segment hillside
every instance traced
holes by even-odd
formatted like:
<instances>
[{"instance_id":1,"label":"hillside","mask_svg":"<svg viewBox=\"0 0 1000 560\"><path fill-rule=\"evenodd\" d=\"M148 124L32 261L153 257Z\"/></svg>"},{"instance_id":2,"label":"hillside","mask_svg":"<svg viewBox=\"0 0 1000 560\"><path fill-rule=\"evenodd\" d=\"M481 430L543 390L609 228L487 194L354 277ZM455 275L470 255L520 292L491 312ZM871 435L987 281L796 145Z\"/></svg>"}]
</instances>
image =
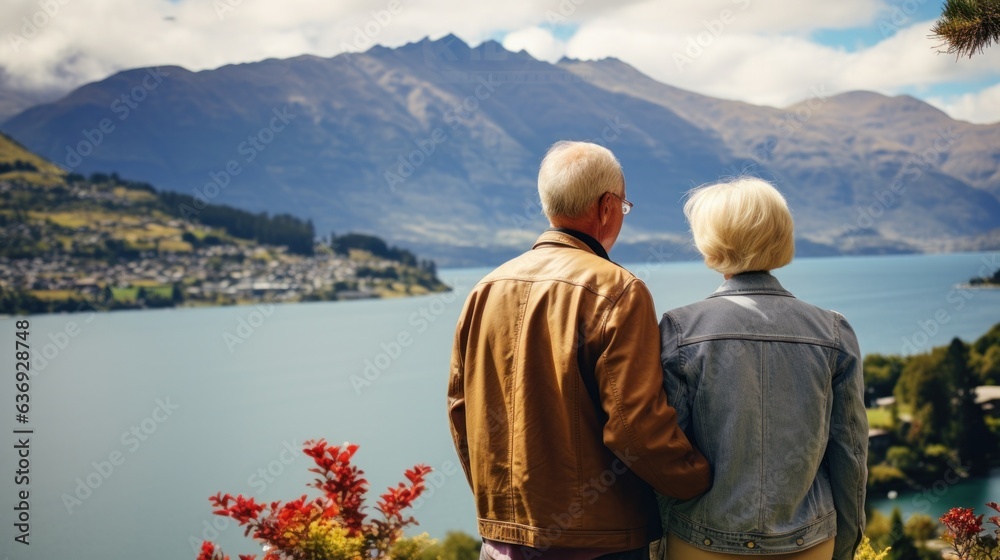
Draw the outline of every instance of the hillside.
<instances>
[{"instance_id":1,"label":"hillside","mask_svg":"<svg viewBox=\"0 0 1000 560\"><path fill-rule=\"evenodd\" d=\"M829 95L817 87L812 98L782 110L703 96L658 83L618 60L611 59L594 62L562 60L560 66L591 82L610 89L628 92L674 111L721 138L742 166L774 181L788 197L802 235L812 241L836 247L842 252L919 251L954 250L956 244L968 249L982 249L999 246L982 236L1000 227L997 218L1000 183L1000 125L975 125L953 120L934 107L908 96L888 97L868 91Z\"/></svg>"},{"instance_id":2,"label":"hillside","mask_svg":"<svg viewBox=\"0 0 1000 560\"><path fill-rule=\"evenodd\" d=\"M453 35L441 39L326 58L304 56L191 72L179 67L130 70L79 88L60 100L29 109L5 122L1 127L31 149L78 173L111 170L172 190L255 211L283 212L311 219L319 231L350 230L371 232L450 265L493 264L524 249L544 227L535 192L536 167L547 146L559 139L586 139L606 144L623 160L630 198L637 202L613 255L619 261L648 259L651 253L679 259L691 256L679 200L693 186L748 171L774 181L786 193L797 220L800 255L815 255L986 249L1000 247L1000 146L996 141L1000 126L960 123L916 99L859 92L829 97L819 89L815 98L782 110L711 98L656 82L619 60L542 62L489 41L472 49Z\"/></svg>"},{"instance_id":3,"label":"hillside","mask_svg":"<svg viewBox=\"0 0 1000 560\"><path fill-rule=\"evenodd\" d=\"M64 170L45 159L31 152L10 137L0 133L0 173L8 180L16 179L37 185L52 185L62 183L66 174Z\"/></svg>"},{"instance_id":4,"label":"hillside","mask_svg":"<svg viewBox=\"0 0 1000 560\"><path fill-rule=\"evenodd\" d=\"M123 180L115 174L69 175L6 138L0 137L0 270L0 314L251 303L332 300L419 294L448 289L437 279L433 262L417 260L411 252L389 246L376 237L352 235L332 236L317 244L312 223L286 215L255 214L225 206L204 204L186 195L158 191L147 184Z\"/></svg>"}]
</instances>

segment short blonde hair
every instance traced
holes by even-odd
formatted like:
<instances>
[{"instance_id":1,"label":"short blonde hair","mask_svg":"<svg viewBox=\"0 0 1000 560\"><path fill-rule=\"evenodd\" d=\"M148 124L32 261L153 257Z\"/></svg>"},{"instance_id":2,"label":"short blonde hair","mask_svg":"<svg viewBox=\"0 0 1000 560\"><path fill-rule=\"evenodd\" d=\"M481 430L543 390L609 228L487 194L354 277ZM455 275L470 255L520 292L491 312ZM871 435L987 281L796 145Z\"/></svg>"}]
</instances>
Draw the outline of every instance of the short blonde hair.
<instances>
[{"instance_id":1,"label":"short blonde hair","mask_svg":"<svg viewBox=\"0 0 1000 560\"><path fill-rule=\"evenodd\" d=\"M561 141L556 143L549 149L540 166L538 177L538 189L544 214L551 220L554 216L570 218L581 217L606 191L623 196L624 186L624 178L620 163L611 151L599 145L587 142Z\"/></svg>"},{"instance_id":2,"label":"short blonde hair","mask_svg":"<svg viewBox=\"0 0 1000 560\"><path fill-rule=\"evenodd\" d=\"M761 178L741 177L728 181L701 187L691 191L683 210L690 224L696 247L703 256L707 266L724 274L735 274L751 271L769 271L786 265L792 261L794 254L794 224L785 199L777 189Z\"/></svg>"}]
</instances>

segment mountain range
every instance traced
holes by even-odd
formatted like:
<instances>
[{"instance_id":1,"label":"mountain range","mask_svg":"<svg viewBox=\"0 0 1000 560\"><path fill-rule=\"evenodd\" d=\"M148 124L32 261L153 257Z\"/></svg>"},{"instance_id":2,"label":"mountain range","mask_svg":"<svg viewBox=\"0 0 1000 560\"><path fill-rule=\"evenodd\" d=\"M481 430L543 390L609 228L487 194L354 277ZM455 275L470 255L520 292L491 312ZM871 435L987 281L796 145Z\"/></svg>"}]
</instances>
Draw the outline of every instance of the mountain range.
<instances>
[{"instance_id":1,"label":"mountain range","mask_svg":"<svg viewBox=\"0 0 1000 560\"><path fill-rule=\"evenodd\" d=\"M819 83L808 100L781 109L703 96L656 81L620 60L544 62L489 41L473 48L451 35L439 39L324 58L309 56L234 65L198 72L175 67L133 69L76 89L56 101L35 106L7 119L0 128L35 152L76 173L111 172L221 204L257 211L283 212L311 219L319 231L364 231L411 248L446 265L489 265L525 249L545 226L534 188L538 165L548 146L560 139L592 140L611 148L621 160L627 179L627 197L636 203L612 257L622 261L688 257L692 253L681 210L684 193L697 185L746 172L773 181L787 197L796 218L799 255L867 254L1000 248L1000 124L978 125L957 121L916 98L856 91L832 96Z\"/></svg>"}]
</instances>

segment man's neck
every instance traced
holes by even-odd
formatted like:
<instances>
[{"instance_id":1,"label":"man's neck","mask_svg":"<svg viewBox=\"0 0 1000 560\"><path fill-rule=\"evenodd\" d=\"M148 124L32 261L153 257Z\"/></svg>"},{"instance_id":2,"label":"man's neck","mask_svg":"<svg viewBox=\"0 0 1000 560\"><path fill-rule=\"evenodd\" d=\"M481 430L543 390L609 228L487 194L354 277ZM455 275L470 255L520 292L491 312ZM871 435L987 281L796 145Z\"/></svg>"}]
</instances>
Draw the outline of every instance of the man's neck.
<instances>
[{"instance_id":1,"label":"man's neck","mask_svg":"<svg viewBox=\"0 0 1000 560\"><path fill-rule=\"evenodd\" d=\"M572 228L562 228L553 226L549 231L556 231L570 235L586 244L595 254L607 260L611 259L602 244L597 241L594 237L587 233L571 229Z\"/></svg>"}]
</instances>

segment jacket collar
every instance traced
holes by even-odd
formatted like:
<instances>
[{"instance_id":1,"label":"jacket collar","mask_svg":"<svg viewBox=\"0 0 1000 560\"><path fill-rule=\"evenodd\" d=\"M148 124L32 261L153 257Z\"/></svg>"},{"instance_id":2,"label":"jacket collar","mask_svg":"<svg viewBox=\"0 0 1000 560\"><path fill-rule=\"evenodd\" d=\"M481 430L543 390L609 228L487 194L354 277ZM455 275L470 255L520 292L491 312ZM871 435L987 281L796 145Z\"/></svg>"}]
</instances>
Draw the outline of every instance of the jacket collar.
<instances>
[{"instance_id":1,"label":"jacket collar","mask_svg":"<svg viewBox=\"0 0 1000 560\"><path fill-rule=\"evenodd\" d=\"M547 245L560 245L569 246L590 252L605 259L610 261L609 255L602 245L590 235L574 230L563 228L550 228L543 233L536 241L532 249Z\"/></svg>"},{"instance_id":2,"label":"jacket collar","mask_svg":"<svg viewBox=\"0 0 1000 560\"><path fill-rule=\"evenodd\" d=\"M794 297L791 293L784 289L776 278L767 271L758 271L754 272L746 272L735 275L721 285L709 298L731 295L762 294L769 294L790 297Z\"/></svg>"}]
</instances>

